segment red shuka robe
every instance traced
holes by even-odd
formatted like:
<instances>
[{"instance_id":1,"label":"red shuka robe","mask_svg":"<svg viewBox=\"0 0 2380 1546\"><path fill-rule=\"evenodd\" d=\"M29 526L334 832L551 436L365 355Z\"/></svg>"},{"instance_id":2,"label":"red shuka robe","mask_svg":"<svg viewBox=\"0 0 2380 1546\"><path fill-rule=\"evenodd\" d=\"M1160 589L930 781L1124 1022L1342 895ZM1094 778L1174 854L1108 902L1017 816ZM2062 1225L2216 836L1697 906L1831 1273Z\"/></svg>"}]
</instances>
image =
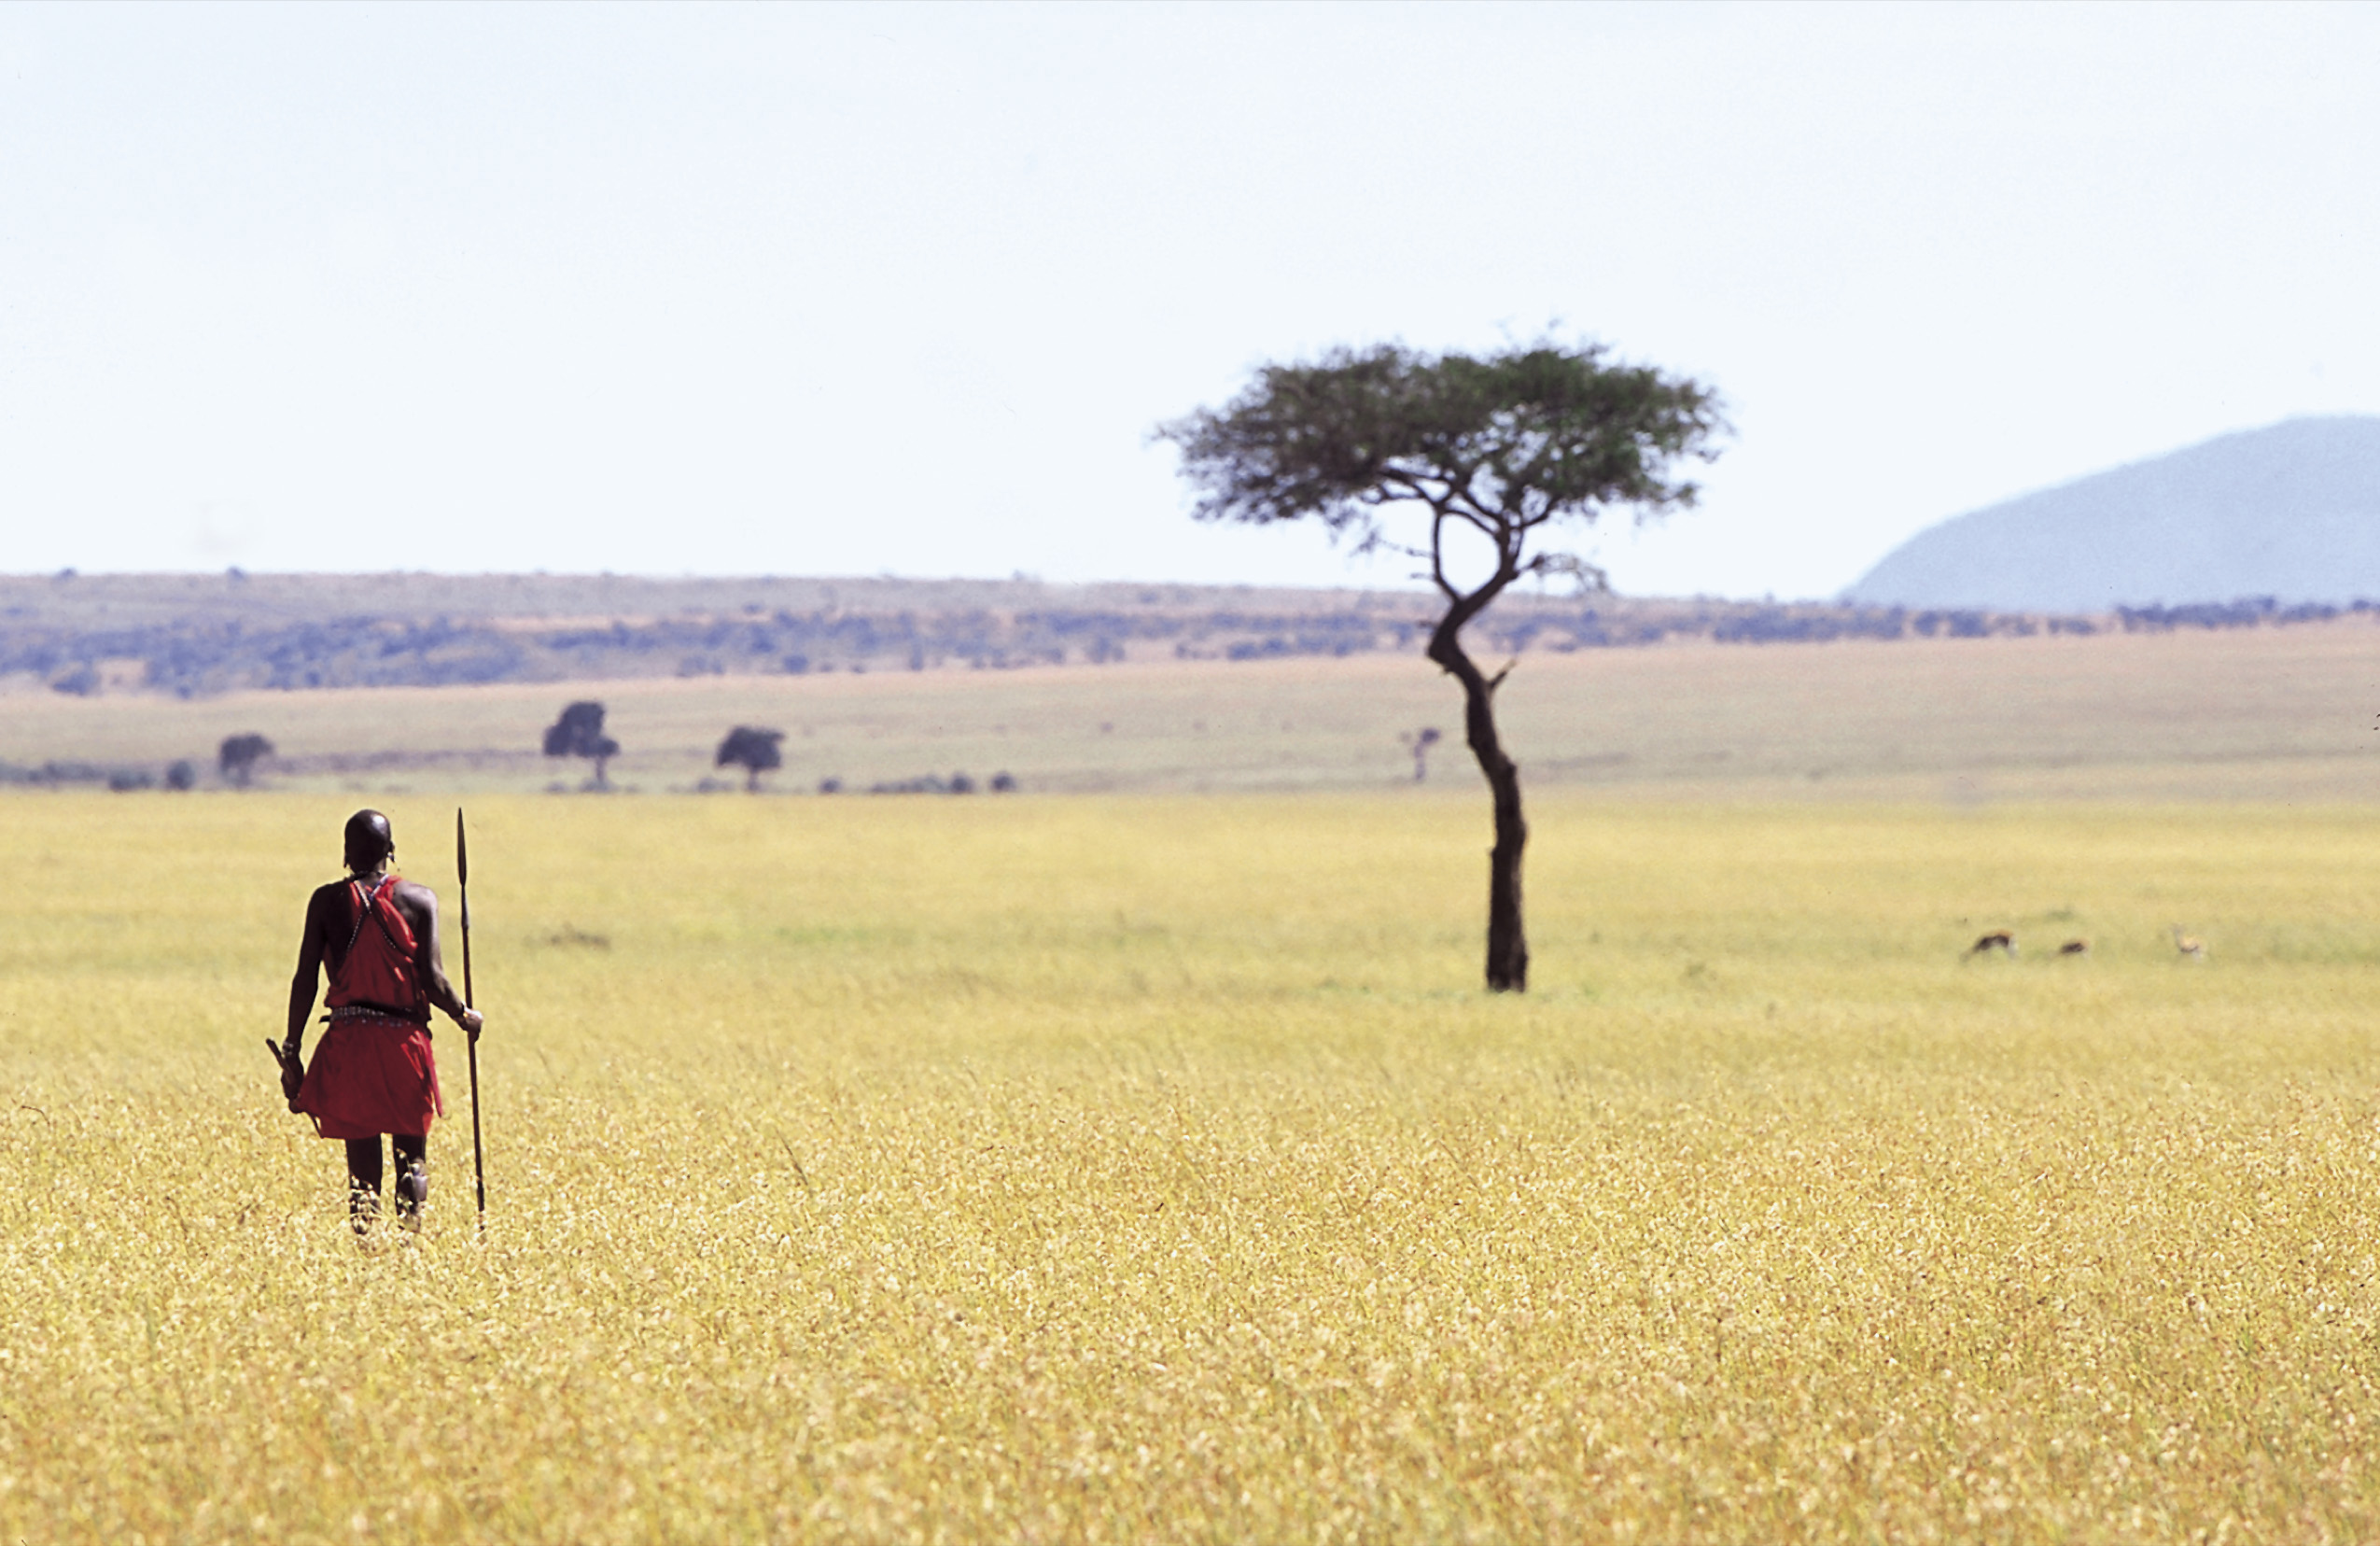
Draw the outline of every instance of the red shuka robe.
<instances>
[{"instance_id":1,"label":"red shuka robe","mask_svg":"<svg viewBox=\"0 0 2380 1546\"><path fill-rule=\"evenodd\" d=\"M336 1139L371 1138L385 1133L424 1136L443 1107L428 1028L429 1006L416 960L418 942L392 896L399 878L391 873L374 886L351 879L347 892L354 917L346 945L329 962L331 1022L305 1075L296 1105L315 1117L322 1137Z\"/></svg>"}]
</instances>

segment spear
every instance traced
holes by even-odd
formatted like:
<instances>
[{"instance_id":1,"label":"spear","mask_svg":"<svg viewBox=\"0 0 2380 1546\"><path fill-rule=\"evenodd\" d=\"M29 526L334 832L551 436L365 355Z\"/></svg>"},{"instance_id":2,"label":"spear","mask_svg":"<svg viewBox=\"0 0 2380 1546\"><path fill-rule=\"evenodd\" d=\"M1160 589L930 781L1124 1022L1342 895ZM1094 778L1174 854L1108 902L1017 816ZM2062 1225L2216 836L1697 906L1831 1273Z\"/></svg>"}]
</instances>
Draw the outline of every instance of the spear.
<instances>
[{"instance_id":1,"label":"spear","mask_svg":"<svg viewBox=\"0 0 2380 1546\"><path fill-rule=\"evenodd\" d=\"M464 973L464 1003L467 1009L473 1007L473 996L470 952L470 917L468 896L468 853L463 809L458 806L456 826L457 864ZM486 1201L481 1127L476 1032L467 1034L471 1098L474 1160L478 1213L483 1228Z\"/></svg>"}]
</instances>

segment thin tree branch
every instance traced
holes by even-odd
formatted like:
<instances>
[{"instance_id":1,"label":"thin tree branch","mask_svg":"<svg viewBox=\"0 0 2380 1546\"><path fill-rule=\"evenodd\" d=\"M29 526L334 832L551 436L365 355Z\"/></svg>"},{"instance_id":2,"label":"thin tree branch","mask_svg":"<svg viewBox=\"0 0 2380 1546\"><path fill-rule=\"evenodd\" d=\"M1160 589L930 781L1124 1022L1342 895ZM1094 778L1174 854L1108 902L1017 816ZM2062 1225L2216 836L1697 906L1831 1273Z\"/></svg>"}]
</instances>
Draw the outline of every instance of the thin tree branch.
<instances>
[{"instance_id":1,"label":"thin tree branch","mask_svg":"<svg viewBox=\"0 0 2380 1546\"><path fill-rule=\"evenodd\" d=\"M1448 579L1443 560L1443 527L1449 515L1442 510L1434 510L1432 522L1430 560L1432 568L1432 577L1441 592L1449 597L1450 605L1459 604L1460 593Z\"/></svg>"}]
</instances>

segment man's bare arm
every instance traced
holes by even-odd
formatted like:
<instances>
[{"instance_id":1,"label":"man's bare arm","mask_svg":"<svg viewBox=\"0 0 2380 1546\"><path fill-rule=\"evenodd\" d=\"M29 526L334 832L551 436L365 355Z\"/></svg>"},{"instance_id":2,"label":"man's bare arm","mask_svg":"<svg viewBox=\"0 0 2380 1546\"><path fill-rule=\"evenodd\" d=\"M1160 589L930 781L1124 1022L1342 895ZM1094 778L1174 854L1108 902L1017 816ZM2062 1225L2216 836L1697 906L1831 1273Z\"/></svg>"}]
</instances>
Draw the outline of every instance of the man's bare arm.
<instances>
[{"instance_id":1,"label":"man's bare arm","mask_svg":"<svg viewBox=\"0 0 2380 1546\"><path fill-rule=\"evenodd\" d=\"M405 883L399 888L398 899L412 915L419 953L417 963L428 1000L467 1030L476 1034L483 1018L466 1005L443 970L438 904L435 893L419 885Z\"/></svg>"},{"instance_id":2,"label":"man's bare arm","mask_svg":"<svg viewBox=\"0 0 2380 1546\"><path fill-rule=\"evenodd\" d=\"M303 1033L313 1010L324 953L326 905L324 892L319 889L310 900L302 935L301 950L289 994L287 1047L288 1055L295 1058L301 1045Z\"/></svg>"}]
</instances>

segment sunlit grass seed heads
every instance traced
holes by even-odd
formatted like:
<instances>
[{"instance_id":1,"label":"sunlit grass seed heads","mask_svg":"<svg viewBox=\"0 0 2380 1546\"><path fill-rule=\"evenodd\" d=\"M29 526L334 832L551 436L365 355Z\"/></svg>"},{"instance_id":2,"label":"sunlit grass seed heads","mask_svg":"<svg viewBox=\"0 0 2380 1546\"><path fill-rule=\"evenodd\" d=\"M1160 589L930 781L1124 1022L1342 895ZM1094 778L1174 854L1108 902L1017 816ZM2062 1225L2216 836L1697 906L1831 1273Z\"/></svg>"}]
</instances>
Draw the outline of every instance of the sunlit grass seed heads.
<instances>
[{"instance_id":1,"label":"sunlit grass seed heads","mask_svg":"<svg viewBox=\"0 0 2380 1546\"><path fill-rule=\"evenodd\" d=\"M422 1236L347 1234L337 1151L279 1108L268 1059L306 888L330 872L343 803L308 796L0 800L0 1540L2359 1539L2380 1534L2372 1470L2380 1117L2369 1006L2380 845L2359 810L1692 807L1540 798L1529 877L1537 992L1491 1000L1477 991L1485 823L1468 789L1441 798L475 801L472 880L492 1211L473 1231L459 1042L441 1029L451 1115L432 1138L432 1219ZM451 894L450 806L398 799L399 867ZM2017 932L2016 960L1965 958L1986 928ZM2177 958L2174 923L2209 942L2207 960Z\"/></svg>"}]
</instances>

